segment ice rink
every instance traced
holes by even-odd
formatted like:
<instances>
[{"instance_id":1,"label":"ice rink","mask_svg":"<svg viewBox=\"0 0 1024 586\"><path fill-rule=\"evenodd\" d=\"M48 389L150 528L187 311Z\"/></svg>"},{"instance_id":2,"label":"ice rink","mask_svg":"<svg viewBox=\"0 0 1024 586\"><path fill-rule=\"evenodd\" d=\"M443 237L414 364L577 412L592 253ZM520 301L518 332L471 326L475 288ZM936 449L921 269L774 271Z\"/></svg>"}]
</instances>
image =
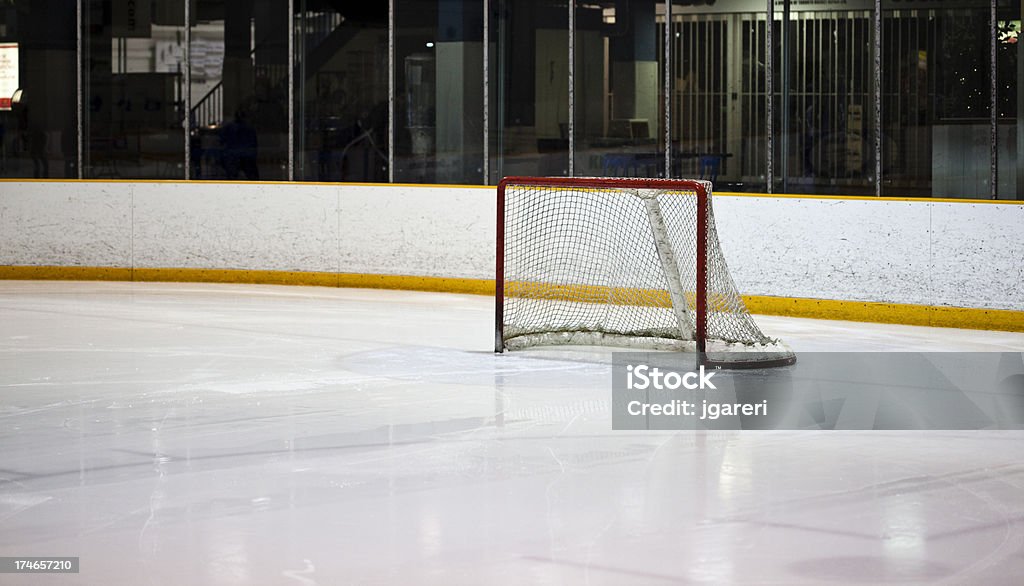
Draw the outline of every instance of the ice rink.
<instances>
[{"instance_id":1,"label":"ice rink","mask_svg":"<svg viewBox=\"0 0 1024 586\"><path fill-rule=\"evenodd\" d=\"M486 297L372 290L233 285L0 281L0 556L79 556L80 575L0 575L0 584L757 584L882 583L1020 584L1024 573L1024 432L612 432L610 420L610 364L543 350L493 355L493 300ZM786 340L795 351L863 350L1024 351L1024 334L759 317L763 331Z\"/></svg>"}]
</instances>

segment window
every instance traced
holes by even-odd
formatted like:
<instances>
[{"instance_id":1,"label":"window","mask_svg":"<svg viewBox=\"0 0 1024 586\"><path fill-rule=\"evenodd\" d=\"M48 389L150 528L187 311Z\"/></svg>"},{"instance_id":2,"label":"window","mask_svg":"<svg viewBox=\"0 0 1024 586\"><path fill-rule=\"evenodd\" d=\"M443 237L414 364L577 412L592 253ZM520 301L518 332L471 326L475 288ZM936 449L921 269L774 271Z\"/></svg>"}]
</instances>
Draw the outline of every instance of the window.
<instances>
[{"instance_id":1,"label":"window","mask_svg":"<svg viewBox=\"0 0 1024 586\"><path fill-rule=\"evenodd\" d=\"M69 11L65 2L54 0L0 0L0 91L0 172L0 177L21 178L77 178L77 124L75 80L76 76L76 15L74 10Z\"/></svg>"}]
</instances>

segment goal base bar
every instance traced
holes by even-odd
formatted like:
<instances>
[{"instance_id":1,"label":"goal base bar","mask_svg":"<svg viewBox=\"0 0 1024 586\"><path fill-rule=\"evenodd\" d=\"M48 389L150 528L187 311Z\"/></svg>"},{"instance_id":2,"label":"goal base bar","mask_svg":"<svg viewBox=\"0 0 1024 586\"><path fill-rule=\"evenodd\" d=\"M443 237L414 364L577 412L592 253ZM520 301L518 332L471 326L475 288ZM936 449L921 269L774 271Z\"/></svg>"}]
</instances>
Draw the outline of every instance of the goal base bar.
<instances>
[{"instance_id":1,"label":"goal base bar","mask_svg":"<svg viewBox=\"0 0 1024 586\"><path fill-rule=\"evenodd\" d=\"M719 369L728 369L733 370L744 369L776 368L794 365L797 360L795 354L781 355L771 355L767 354L755 358L743 359L733 359L720 356L702 354L698 359L699 363L707 367Z\"/></svg>"},{"instance_id":2,"label":"goal base bar","mask_svg":"<svg viewBox=\"0 0 1024 586\"><path fill-rule=\"evenodd\" d=\"M592 347L596 346L616 348L625 351L659 351L692 354L697 362L711 368L732 369L752 369L788 366L796 363L796 355L786 344L777 341L769 345L753 345L710 341L708 350L699 351L696 342L655 336L629 336L598 332L546 332L522 335L503 340L496 339L496 353L540 347L567 346Z\"/></svg>"}]
</instances>

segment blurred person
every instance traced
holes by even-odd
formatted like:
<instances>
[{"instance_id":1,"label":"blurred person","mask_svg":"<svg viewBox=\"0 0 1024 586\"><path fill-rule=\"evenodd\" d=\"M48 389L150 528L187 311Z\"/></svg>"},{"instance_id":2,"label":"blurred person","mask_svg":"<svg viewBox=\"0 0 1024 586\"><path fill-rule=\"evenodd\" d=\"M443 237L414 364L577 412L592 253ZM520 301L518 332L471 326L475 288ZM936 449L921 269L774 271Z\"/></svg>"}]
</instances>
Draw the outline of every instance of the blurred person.
<instances>
[{"instance_id":1,"label":"blurred person","mask_svg":"<svg viewBox=\"0 0 1024 586\"><path fill-rule=\"evenodd\" d=\"M222 163L227 179L232 180L238 178L240 172L248 180L259 180L259 172L257 163L258 139L256 131L248 122L248 113L240 108L236 113L233 121L224 126L221 130L221 141L223 145Z\"/></svg>"}]
</instances>

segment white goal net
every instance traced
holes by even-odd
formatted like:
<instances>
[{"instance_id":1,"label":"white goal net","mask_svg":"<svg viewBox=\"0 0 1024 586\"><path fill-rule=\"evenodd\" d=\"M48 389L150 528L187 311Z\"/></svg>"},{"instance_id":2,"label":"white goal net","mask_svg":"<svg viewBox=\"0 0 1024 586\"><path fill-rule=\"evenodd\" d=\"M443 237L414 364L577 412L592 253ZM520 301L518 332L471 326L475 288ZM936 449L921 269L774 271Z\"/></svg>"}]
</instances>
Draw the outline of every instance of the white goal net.
<instances>
[{"instance_id":1,"label":"white goal net","mask_svg":"<svg viewBox=\"0 0 1024 586\"><path fill-rule=\"evenodd\" d=\"M499 186L496 351L554 344L586 345L599 344L670 350L698 351L725 363L749 366L792 363L795 359L788 347L762 333L747 310L728 271L715 231L710 182L677 180L556 178L520 178L506 178Z\"/></svg>"}]
</instances>

